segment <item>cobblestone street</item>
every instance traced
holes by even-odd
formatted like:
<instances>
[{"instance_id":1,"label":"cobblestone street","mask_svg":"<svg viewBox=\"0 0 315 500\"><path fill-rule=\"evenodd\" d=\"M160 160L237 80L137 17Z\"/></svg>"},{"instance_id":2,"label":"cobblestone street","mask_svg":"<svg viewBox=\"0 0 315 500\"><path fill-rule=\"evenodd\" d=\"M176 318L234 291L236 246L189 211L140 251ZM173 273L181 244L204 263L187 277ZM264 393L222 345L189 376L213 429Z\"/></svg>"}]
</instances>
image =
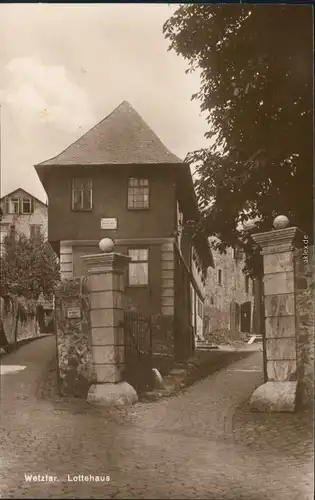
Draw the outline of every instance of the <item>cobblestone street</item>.
<instances>
[{"instance_id":1,"label":"cobblestone street","mask_svg":"<svg viewBox=\"0 0 315 500\"><path fill-rule=\"evenodd\" d=\"M92 408L80 401L70 403L37 398L36 394L42 375L54 353L54 337L47 337L24 346L15 353L3 357L1 371L1 442L0 477L2 498L160 498L164 499L197 498L212 500L269 500L293 499L306 500L313 498L312 485L312 436L304 422L304 415L252 415L244 403L262 379L262 352L256 352L188 388L177 396L154 403L139 403L130 408L106 410L101 408ZM25 474L57 476L54 482L26 482ZM110 476L110 482L76 481L76 475Z\"/></svg>"}]
</instances>

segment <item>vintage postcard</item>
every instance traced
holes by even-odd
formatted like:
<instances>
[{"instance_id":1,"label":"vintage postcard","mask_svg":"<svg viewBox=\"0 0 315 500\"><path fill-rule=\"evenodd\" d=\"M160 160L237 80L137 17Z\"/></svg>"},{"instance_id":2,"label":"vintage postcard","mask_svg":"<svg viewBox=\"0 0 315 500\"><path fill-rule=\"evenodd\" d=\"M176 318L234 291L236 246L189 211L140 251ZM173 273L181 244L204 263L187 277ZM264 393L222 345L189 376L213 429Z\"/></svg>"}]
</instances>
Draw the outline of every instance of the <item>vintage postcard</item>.
<instances>
[{"instance_id":1,"label":"vintage postcard","mask_svg":"<svg viewBox=\"0 0 315 500\"><path fill-rule=\"evenodd\" d=\"M313 142L314 138L313 71L313 11L311 5L288 3L138 3L1 3L0 8L0 300L1 423L0 428L0 498L274 500L311 500L314 496L313 450L314 350Z\"/></svg>"}]
</instances>

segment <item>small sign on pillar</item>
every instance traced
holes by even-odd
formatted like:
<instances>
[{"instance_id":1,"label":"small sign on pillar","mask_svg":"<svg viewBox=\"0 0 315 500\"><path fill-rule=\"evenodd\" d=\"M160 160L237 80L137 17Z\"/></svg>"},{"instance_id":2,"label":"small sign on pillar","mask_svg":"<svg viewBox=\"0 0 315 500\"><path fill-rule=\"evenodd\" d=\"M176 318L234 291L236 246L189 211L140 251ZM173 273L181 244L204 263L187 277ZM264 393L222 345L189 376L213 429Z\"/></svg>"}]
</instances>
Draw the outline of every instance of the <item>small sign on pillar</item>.
<instances>
[{"instance_id":1,"label":"small sign on pillar","mask_svg":"<svg viewBox=\"0 0 315 500\"><path fill-rule=\"evenodd\" d=\"M67 312L67 318L70 319L79 319L81 316L81 311L79 307L71 307L73 308L68 308L66 312Z\"/></svg>"}]
</instances>

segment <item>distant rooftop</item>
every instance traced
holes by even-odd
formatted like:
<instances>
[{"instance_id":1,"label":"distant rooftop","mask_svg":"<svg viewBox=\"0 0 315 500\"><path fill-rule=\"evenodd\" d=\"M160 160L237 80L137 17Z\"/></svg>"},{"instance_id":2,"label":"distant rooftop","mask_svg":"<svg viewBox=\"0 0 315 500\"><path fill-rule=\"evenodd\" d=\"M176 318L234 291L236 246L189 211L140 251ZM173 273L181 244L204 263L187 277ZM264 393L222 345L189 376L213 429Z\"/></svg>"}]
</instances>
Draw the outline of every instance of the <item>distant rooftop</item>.
<instances>
[{"instance_id":1,"label":"distant rooftop","mask_svg":"<svg viewBox=\"0 0 315 500\"><path fill-rule=\"evenodd\" d=\"M130 164L180 164L184 162L169 151L153 131L127 101L124 101L105 118L86 133L80 138L55 157L41 163L37 166L97 165Z\"/></svg>"},{"instance_id":2,"label":"distant rooftop","mask_svg":"<svg viewBox=\"0 0 315 500\"><path fill-rule=\"evenodd\" d=\"M0 197L0 201L4 200L6 197L13 196L20 191L22 191L24 195L34 198L39 202L42 204L47 206L47 202L44 202L35 196L24 189L20 187L19 187L5 194Z\"/></svg>"}]
</instances>

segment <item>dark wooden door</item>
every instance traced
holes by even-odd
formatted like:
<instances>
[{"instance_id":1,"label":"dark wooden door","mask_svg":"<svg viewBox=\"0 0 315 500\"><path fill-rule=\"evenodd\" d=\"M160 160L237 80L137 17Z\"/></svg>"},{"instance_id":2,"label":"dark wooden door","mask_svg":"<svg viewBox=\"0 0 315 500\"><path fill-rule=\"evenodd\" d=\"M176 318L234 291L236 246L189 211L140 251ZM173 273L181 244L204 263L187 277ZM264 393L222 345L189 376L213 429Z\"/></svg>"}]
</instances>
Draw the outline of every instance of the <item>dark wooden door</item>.
<instances>
[{"instance_id":1,"label":"dark wooden door","mask_svg":"<svg viewBox=\"0 0 315 500\"><path fill-rule=\"evenodd\" d=\"M241 304L241 332L244 333L250 333L251 325L251 302L248 301Z\"/></svg>"}]
</instances>

